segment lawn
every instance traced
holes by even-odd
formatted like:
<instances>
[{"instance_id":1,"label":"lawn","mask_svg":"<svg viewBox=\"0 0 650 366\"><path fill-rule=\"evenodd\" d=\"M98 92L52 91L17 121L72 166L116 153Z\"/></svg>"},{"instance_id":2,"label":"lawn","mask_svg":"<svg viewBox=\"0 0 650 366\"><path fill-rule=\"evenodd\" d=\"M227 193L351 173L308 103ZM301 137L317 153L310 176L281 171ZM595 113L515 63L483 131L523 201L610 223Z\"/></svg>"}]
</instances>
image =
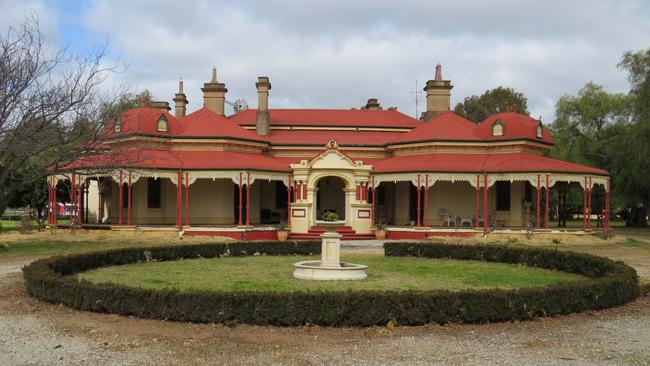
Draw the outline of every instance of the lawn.
<instances>
[{"instance_id":1,"label":"lawn","mask_svg":"<svg viewBox=\"0 0 650 366\"><path fill-rule=\"evenodd\" d=\"M345 261L368 265L368 279L360 281L306 281L293 279L293 263L304 260L314 260L318 257L285 256L264 256L183 260L167 262L150 262L103 268L78 275L80 279L96 282L109 282L148 288L173 288L181 290L226 291L297 291L394 290L399 291L444 289L453 290L491 288L515 288L533 286L544 286L557 283L583 279L577 275L522 266L471 261L441 260L401 257L386 257L379 255L345 255Z\"/></svg>"}]
</instances>

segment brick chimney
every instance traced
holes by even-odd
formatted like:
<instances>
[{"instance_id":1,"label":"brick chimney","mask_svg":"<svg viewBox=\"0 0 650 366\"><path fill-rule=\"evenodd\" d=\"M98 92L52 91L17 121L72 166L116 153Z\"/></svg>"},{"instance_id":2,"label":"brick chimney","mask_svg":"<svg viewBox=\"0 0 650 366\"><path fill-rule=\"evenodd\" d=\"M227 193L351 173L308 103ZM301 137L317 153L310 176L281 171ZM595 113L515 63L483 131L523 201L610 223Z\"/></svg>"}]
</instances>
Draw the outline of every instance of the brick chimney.
<instances>
[{"instance_id":1,"label":"brick chimney","mask_svg":"<svg viewBox=\"0 0 650 366\"><path fill-rule=\"evenodd\" d=\"M216 68L212 68L212 77L209 83L205 83L202 89L204 96L204 106L208 109L220 115L224 115L225 98L225 94L227 91L225 84L217 82L217 77Z\"/></svg>"},{"instance_id":2,"label":"brick chimney","mask_svg":"<svg viewBox=\"0 0 650 366\"><path fill-rule=\"evenodd\" d=\"M377 98L370 98L369 100L368 98L367 104L361 109L372 110L380 110L382 109L379 103Z\"/></svg>"},{"instance_id":3,"label":"brick chimney","mask_svg":"<svg viewBox=\"0 0 650 366\"><path fill-rule=\"evenodd\" d=\"M186 105L189 103L183 90L183 82L182 77L179 81L179 88L173 99L175 103L175 117L179 119L185 117L186 113Z\"/></svg>"},{"instance_id":4,"label":"brick chimney","mask_svg":"<svg viewBox=\"0 0 650 366\"><path fill-rule=\"evenodd\" d=\"M268 77L260 76L255 84L258 92L258 109L256 115L256 133L261 136L265 136L270 134L270 117L268 109L268 101L269 91L271 88L271 84Z\"/></svg>"},{"instance_id":5,"label":"brick chimney","mask_svg":"<svg viewBox=\"0 0 650 366\"><path fill-rule=\"evenodd\" d=\"M423 90L426 92L427 104L427 111L422 113L421 120L426 121L439 114L450 110L450 98L452 86L450 80L443 80L442 76L441 65L437 63L436 67L434 80L428 80Z\"/></svg>"},{"instance_id":6,"label":"brick chimney","mask_svg":"<svg viewBox=\"0 0 650 366\"><path fill-rule=\"evenodd\" d=\"M152 101L150 105L151 108L159 109L163 111L167 111L171 110L171 108L169 102L165 101Z\"/></svg>"}]
</instances>

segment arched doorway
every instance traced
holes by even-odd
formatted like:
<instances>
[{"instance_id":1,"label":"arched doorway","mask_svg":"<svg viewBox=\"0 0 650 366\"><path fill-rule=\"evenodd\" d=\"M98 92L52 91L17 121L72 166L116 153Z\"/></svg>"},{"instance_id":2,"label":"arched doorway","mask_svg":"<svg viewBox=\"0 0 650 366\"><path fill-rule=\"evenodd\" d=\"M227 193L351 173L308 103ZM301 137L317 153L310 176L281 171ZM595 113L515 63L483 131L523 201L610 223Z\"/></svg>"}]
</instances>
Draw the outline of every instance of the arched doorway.
<instances>
[{"instance_id":1,"label":"arched doorway","mask_svg":"<svg viewBox=\"0 0 650 366\"><path fill-rule=\"evenodd\" d=\"M332 176L327 176L322 178L317 182L316 201L316 219L321 221L327 212L333 212L337 214L339 222L346 220L346 204L345 191L346 185L344 180L338 177Z\"/></svg>"}]
</instances>

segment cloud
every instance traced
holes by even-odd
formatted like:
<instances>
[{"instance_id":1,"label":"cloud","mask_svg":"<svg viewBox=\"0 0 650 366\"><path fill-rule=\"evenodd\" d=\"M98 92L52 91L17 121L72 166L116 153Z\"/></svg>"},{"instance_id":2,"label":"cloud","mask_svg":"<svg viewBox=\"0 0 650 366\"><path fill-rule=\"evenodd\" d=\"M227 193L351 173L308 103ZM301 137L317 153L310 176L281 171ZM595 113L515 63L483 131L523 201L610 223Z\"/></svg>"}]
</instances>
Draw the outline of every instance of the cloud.
<instances>
[{"instance_id":1,"label":"cloud","mask_svg":"<svg viewBox=\"0 0 650 366\"><path fill-rule=\"evenodd\" d=\"M201 85L209 79L211 66L217 66L220 81L227 83L229 100L244 96L254 108L256 101L254 83L259 75L269 76L273 85L269 104L274 108L301 107L347 108L362 106L369 97L378 97L383 107L396 106L405 113L415 115L415 80L420 86L433 77L436 62L443 63L443 75L453 82L452 103L497 86L513 87L528 96L531 113L548 121L553 118L553 103L563 94L572 94L590 80L603 84L611 91L624 92L628 87L625 75L615 67L623 51L648 48L647 36L650 32L650 4L641 0L617 1L550 1L524 2L515 0L434 2L428 1L343 1L307 2L296 0L236 1L105 1L93 0L80 8L83 29L100 37L108 35L113 51L129 64L128 71L112 78L111 83L130 85L136 90L147 88L159 99L171 100L179 77L183 76L191 110L202 106Z\"/></svg>"}]
</instances>

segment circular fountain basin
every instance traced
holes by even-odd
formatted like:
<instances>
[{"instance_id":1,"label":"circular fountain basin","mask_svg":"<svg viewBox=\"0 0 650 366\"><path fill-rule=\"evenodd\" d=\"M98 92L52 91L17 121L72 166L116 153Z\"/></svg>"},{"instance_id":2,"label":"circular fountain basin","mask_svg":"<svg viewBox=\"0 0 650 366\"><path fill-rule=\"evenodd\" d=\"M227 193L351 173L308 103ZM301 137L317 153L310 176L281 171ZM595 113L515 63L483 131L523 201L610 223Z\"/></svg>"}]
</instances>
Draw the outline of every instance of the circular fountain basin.
<instances>
[{"instance_id":1,"label":"circular fountain basin","mask_svg":"<svg viewBox=\"0 0 650 366\"><path fill-rule=\"evenodd\" d=\"M310 280L361 280L367 278L367 266L353 263L340 262L340 266L323 266L321 261L302 261L302 262L293 263L295 268L293 276L297 279Z\"/></svg>"}]
</instances>

